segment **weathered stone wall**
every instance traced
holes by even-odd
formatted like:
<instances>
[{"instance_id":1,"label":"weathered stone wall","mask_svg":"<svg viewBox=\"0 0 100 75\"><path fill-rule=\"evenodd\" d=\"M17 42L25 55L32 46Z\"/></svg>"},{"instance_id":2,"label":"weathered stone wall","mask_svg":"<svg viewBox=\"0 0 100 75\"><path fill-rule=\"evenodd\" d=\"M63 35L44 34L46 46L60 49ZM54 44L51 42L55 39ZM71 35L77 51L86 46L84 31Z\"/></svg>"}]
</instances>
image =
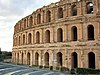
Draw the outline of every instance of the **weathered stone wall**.
<instances>
[{"instance_id":1,"label":"weathered stone wall","mask_svg":"<svg viewBox=\"0 0 100 75\"><path fill-rule=\"evenodd\" d=\"M91 4L91 1L89 0L85 0L87 1L82 0L78 2L75 1L77 0L61 0L61 1L54 3L51 4L47 6L43 6L43 7L38 9L31 14L32 15L27 16L21 20L16 23L14 31L13 42L12 58L13 62L22 64L35 65L41 65L46 66L44 65L55 66L64 66L70 68L82 67L87 68L95 68L100 69L100 15L99 11L100 7L99 0L92 0L93 6L93 13L87 13L86 5L90 2ZM60 15L61 18L57 17L59 16L58 13L61 12L59 13L63 15ZM59 9L63 12L58 11ZM91 62L93 66L91 66ZM92 57L93 59L93 60L91 59ZM72 7L74 6L75 8ZM76 12L77 10L77 14ZM72 14L73 12L73 16Z\"/></svg>"}]
</instances>

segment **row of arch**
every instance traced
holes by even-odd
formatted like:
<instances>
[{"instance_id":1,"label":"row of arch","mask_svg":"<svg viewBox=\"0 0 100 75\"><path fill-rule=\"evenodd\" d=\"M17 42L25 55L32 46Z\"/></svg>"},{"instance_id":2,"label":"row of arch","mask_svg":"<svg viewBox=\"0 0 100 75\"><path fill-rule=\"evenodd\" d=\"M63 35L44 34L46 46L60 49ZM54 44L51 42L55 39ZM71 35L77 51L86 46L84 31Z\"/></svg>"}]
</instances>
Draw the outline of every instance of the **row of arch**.
<instances>
[{"instance_id":1,"label":"row of arch","mask_svg":"<svg viewBox=\"0 0 100 75\"><path fill-rule=\"evenodd\" d=\"M89 25L87 26L87 30L88 36L87 34L88 40L94 40L94 26L93 25ZM78 39L78 31L76 26L73 26L71 29L71 35L72 39L71 37L72 41L77 41ZM57 42L63 42L63 29L62 28L58 28L57 31ZM50 43L50 38L51 36L50 37L50 33L51 35L50 30L46 30L45 33L45 43ZM21 42L22 40L23 41L23 46L25 43L26 36L24 34L22 37L23 38L21 41L21 38L19 35L18 39L19 37L19 41L16 39L14 39L15 44L17 41L18 41L20 46ZM39 44L40 42L40 33L41 32L37 31L35 37L36 35L36 43ZM28 35L28 44L32 44L32 35L30 32Z\"/></svg>"},{"instance_id":2,"label":"row of arch","mask_svg":"<svg viewBox=\"0 0 100 75\"><path fill-rule=\"evenodd\" d=\"M22 23L21 21L18 25L20 25L15 28L16 30L16 28L19 29L23 29L27 27L29 27L33 25L33 20L34 22L33 18L35 17L30 16L29 19L24 19ZM94 12L93 9L93 3L91 2L87 2L86 5L86 13L89 14L93 13ZM61 7L59 7L57 11L57 15L58 19L60 18L64 18L64 9ZM72 16L77 16L77 5L75 4L71 6L71 13L70 11L71 15ZM44 22L51 22L52 12L50 10L46 11L46 15L45 13L46 16L46 20L45 18L46 21ZM36 16L37 18L35 24L41 24L42 22L42 18L43 18L41 13L37 13ZM29 25L27 21L27 20L29 20ZM22 27L22 25L23 25L23 26Z\"/></svg>"},{"instance_id":3,"label":"row of arch","mask_svg":"<svg viewBox=\"0 0 100 75\"><path fill-rule=\"evenodd\" d=\"M93 52L89 52L88 55L88 68L95 68L95 54ZM71 55L71 64L72 68L78 68L78 54L75 52L74 51ZM57 59L56 57L57 66L63 66L63 54L60 52L59 51L56 55ZM50 59L49 61L50 57L50 55L47 51L44 55L44 62L45 66L49 66L49 63ZM35 65L39 65L39 54L37 51L35 54L35 59L34 62L35 60ZM27 56L27 65L30 65L31 61L31 55L28 51ZM24 55L22 52L21 57L21 61L22 63L20 64L24 64L23 61L24 61L23 57L24 59ZM17 59L19 62L19 52L18 55L18 59ZM18 61L17 63L19 63Z\"/></svg>"}]
</instances>

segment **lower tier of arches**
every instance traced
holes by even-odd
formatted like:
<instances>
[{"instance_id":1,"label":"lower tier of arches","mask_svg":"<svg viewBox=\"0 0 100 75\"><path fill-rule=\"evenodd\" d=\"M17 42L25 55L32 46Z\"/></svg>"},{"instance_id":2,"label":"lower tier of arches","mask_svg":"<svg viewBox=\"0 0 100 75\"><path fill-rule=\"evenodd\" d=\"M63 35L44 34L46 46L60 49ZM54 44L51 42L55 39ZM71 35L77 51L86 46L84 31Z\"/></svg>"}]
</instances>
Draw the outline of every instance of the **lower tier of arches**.
<instances>
[{"instance_id":1,"label":"lower tier of arches","mask_svg":"<svg viewBox=\"0 0 100 75\"><path fill-rule=\"evenodd\" d=\"M59 66L63 66L69 68L69 69L74 68L79 68L77 67L82 68L93 68L100 69L100 51L98 49L94 49L94 50L87 48L83 49L79 48L81 49L60 49L44 50L13 50L12 55L12 61L18 64L24 64L32 66L32 65L36 65L51 66L56 66L54 67Z\"/></svg>"}]
</instances>

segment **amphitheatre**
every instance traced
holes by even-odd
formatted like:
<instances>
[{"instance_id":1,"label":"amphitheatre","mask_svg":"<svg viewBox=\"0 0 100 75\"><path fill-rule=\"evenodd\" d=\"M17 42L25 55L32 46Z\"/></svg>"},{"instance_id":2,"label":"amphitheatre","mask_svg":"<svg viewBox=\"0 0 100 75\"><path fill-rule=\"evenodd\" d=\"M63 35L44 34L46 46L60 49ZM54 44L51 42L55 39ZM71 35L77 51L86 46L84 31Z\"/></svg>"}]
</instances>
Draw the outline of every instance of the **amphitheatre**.
<instances>
[{"instance_id":1,"label":"amphitheatre","mask_svg":"<svg viewBox=\"0 0 100 75\"><path fill-rule=\"evenodd\" d=\"M39 8L31 14L23 18L16 23L14 27L13 43L12 56L12 61L15 63L20 64L24 64L32 66L33 65L52 66L56 67L57 66L62 66L66 67L70 69L72 68L76 68L80 67L81 68L91 68L100 69L100 0L59 0L61 1L54 3L49 4L51 5L44 6L40 8Z\"/></svg>"}]
</instances>

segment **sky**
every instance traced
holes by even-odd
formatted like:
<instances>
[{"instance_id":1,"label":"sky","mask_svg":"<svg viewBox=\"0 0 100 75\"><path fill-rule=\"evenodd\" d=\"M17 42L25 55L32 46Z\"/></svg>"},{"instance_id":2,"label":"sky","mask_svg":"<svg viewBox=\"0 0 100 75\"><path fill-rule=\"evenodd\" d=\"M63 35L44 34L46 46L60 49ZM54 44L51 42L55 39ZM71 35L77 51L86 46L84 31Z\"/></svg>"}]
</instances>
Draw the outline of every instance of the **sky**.
<instances>
[{"instance_id":1,"label":"sky","mask_svg":"<svg viewBox=\"0 0 100 75\"><path fill-rule=\"evenodd\" d=\"M14 27L17 22L24 17L31 14L32 12L39 8L43 7L45 5L46 7L46 5L60 1L61 0L0 0L0 45L1 51L12 51L13 45L13 41Z\"/></svg>"}]
</instances>

